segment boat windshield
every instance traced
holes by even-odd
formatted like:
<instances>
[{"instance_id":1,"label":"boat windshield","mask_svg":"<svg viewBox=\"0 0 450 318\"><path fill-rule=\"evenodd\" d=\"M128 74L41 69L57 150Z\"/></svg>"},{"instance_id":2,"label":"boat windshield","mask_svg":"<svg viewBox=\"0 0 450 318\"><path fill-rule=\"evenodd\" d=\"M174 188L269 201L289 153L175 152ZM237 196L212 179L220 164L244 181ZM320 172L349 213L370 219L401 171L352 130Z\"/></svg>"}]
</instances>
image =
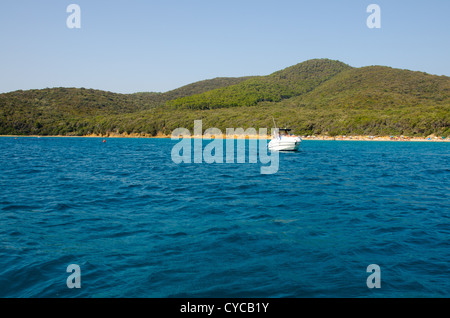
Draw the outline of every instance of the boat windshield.
<instances>
[{"instance_id":1,"label":"boat windshield","mask_svg":"<svg viewBox=\"0 0 450 318\"><path fill-rule=\"evenodd\" d=\"M279 128L281 129L278 129L272 133L273 137L279 138L285 136L292 136L290 132L291 130L292 129L288 129L284 128L285 129Z\"/></svg>"}]
</instances>

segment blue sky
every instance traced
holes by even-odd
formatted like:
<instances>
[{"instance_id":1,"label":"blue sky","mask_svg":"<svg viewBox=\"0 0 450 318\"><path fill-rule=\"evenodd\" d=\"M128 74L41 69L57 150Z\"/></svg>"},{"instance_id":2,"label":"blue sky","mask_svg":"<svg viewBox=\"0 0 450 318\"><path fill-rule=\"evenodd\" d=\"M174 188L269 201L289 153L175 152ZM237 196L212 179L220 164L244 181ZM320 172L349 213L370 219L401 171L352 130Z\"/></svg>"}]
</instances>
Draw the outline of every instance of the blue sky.
<instances>
[{"instance_id":1,"label":"blue sky","mask_svg":"<svg viewBox=\"0 0 450 318\"><path fill-rule=\"evenodd\" d=\"M84 87L123 93L147 91L166 91L197 81L217 77L256 75L265 75L312 58L328 58L342 61L352 66L382 65L425 72L433 74L450 76L450 1L446 0L368 0L318 0L314 1L262 0L130 0L126 1L84 0L17 0L0 2L0 92L51 87ZM81 29L70 29L66 27L67 6L73 3L81 7ZM381 11L381 29L369 29L366 24L368 4L379 4Z\"/></svg>"}]
</instances>

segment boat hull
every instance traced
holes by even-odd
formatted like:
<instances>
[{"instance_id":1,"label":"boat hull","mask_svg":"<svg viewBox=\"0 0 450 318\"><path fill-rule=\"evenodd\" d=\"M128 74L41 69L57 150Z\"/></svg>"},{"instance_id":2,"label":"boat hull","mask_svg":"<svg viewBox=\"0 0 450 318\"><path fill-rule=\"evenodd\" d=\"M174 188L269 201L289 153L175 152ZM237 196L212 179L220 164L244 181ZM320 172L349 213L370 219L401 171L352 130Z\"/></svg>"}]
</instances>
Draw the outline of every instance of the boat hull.
<instances>
[{"instance_id":1,"label":"boat hull","mask_svg":"<svg viewBox=\"0 0 450 318\"><path fill-rule=\"evenodd\" d=\"M290 140L284 140L274 139L269 142L268 146L269 150L274 151L298 151L301 141L300 139Z\"/></svg>"}]
</instances>

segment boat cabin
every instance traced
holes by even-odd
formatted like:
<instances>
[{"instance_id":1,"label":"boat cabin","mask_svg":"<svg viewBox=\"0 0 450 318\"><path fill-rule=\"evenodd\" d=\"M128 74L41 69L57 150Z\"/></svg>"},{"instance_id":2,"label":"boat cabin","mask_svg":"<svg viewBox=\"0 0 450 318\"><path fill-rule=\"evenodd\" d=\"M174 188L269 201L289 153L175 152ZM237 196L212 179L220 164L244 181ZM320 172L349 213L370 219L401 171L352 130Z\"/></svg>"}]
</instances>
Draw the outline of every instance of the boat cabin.
<instances>
[{"instance_id":1,"label":"boat cabin","mask_svg":"<svg viewBox=\"0 0 450 318\"><path fill-rule=\"evenodd\" d=\"M279 135L282 136L289 136L291 135L290 132L292 129L286 128L279 128Z\"/></svg>"}]
</instances>

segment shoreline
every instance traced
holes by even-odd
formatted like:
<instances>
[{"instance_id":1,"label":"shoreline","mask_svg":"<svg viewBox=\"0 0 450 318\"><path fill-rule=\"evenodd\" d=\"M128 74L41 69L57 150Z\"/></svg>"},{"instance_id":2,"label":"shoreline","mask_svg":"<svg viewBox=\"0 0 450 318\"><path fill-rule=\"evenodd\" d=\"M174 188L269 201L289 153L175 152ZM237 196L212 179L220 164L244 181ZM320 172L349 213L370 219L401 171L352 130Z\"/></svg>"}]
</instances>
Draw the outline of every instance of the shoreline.
<instances>
[{"instance_id":1,"label":"shoreline","mask_svg":"<svg viewBox=\"0 0 450 318\"><path fill-rule=\"evenodd\" d=\"M408 142L406 141L415 142L450 142L450 137L445 138L432 135L425 137L395 136L364 136L360 135L356 136L338 136L334 137L318 135L311 136L299 136L303 140L341 141L393 141ZM151 138L164 139L171 138L171 135L164 135L160 134L153 136L146 134L108 134L104 135L100 134L91 134L89 135L78 136L56 135L0 135L0 137L21 138ZM221 139L271 139L271 136L262 135L261 137L257 135L237 135L229 136L223 133ZM207 135L199 136L201 135L185 135L178 138L204 139L208 140L217 138L213 135ZM220 136L216 137L220 138Z\"/></svg>"}]
</instances>

